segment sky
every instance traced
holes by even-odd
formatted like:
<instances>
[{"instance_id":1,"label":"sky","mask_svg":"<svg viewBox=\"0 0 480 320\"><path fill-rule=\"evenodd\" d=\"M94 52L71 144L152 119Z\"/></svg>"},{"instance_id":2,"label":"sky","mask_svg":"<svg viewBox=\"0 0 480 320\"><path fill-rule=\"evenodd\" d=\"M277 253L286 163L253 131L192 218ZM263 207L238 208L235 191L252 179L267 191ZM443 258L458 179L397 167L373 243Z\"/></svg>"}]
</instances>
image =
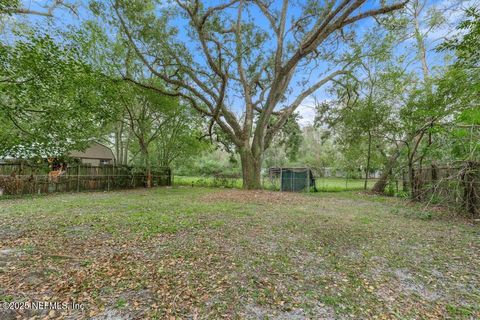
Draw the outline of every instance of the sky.
<instances>
[{"instance_id":1,"label":"sky","mask_svg":"<svg viewBox=\"0 0 480 320\"><path fill-rule=\"evenodd\" d=\"M429 33L427 37L427 59L430 66L441 65L444 59L443 54L436 53L434 49L441 41L446 36L450 35L455 31L454 27L462 17L461 11L456 11L450 10L445 16L447 20L443 26ZM59 9L54 12L55 19L53 20L35 16L30 16L15 18L20 19L25 19L31 23L37 24L41 27L42 25L51 24L52 27L60 29L65 28L69 25L74 25L78 26L84 20L90 17L84 5L79 5L78 17L72 14L69 10ZM304 100L304 101L296 111L301 115L300 125L306 126L312 123L315 116L314 105L315 98L311 97ZM479 0L427 0L426 13L429 7L448 8L456 3L461 2L461 7L479 6ZM35 10L40 10L44 11L39 4L50 3L54 0L23 0L23 7ZM414 49L414 39L407 41L396 48L396 54L412 53ZM369 19L356 24L355 29L360 35L372 25L373 20ZM316 101L321 101L330 100L331 98L325 90L321 89L315 93ZM262 15L258 12L252 12L259 25L267 24ZM364 11L378 6L378 1L370 1L365 4ZM295 93L302 90L294 87L291 101L296 97ZM420 65L415 63L410 67L420 72ZM289 14L293 16L299 14L294 10L290 10ZM242 106L238 105L237 115L241 113ZM210 0L208 4L219 2L219 0ZM82 0L71 0L80 4ZM428 26L422 26L424 31Z\"/></svg>"},{"instance_id":2,"label":"sky","mask_svg":"<svg viewBox=\"0 0 480 320\"><path fill-rule=\"evenodd\" d=\"M435 69L436 66L440 66L445 64L445 58L444 53L439 53L435 51L435 47L439 45L444 39L452 36L458 32L454 27L463 19L463 10L470 7L480 7L480 1L476 0L428 0L423 16L427 13L428 8L434 7L447 10L445 15L446 21L442 26L427 33L428 26L422 26L421 30L426 33L427 62L430 69ZM303 127L313 124L315 116L315 101L327 101L332 98L324 90L316 93L316 100L312 98L307 98L296 111L301 115L300 125ZM415 47L415 40L412 37L400 45L396 50L396 55L404 54L405 52L414 53ZM412 69L419 73L421 72L421 66L418 62L411 65Z\"/></svg>"}]
</instances>

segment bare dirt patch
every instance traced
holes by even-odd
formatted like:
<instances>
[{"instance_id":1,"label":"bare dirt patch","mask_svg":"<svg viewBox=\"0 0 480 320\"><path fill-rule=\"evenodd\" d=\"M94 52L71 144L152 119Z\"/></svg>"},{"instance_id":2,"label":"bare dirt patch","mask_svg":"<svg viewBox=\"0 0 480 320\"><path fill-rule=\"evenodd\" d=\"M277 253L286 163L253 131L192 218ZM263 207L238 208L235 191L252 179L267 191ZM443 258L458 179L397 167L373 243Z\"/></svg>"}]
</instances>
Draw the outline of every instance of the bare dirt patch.
<instances>
[{"instance_id":1,"label":"bare dirt patch","mask_svg":"<svg viewBox=\"0 0 480 320\"><path fill-rule=\"evenodd\" d=\"M423 298L428 301L435 301L441 297L440 293L429 290L421 283L415 280L413 276L407 270L401 269L395 269L395 275L399 282L400 286L399 286L402 291L410 292L419 295Z\"/></svg>"},{"instance_id":2,"label":"bare dirt patch","mask_svg":"<svg viewBox=\"0 0 480 320\"><path fill-rule=\"evenodd\" d=\"M254 204L259 204L263 205L268 204L301 204L309 199L300 194L281 192L276 192L260 190L220 190L213 193L210 193L200 198L200 201L207 203L226 202L230 202Z\"/></svg>"}]
</instances>

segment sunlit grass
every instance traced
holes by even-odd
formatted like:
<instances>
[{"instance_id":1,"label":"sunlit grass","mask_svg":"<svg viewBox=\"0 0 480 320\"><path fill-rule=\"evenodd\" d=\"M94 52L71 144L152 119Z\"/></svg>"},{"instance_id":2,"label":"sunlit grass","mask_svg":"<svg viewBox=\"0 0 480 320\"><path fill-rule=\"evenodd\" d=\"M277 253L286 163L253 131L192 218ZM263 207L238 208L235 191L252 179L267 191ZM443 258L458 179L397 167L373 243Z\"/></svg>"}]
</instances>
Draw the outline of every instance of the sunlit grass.
<instances>
[{"instance_id":1,"label":"sunlit grass","mask_svg":"<svg viewBox=\"0 0 480 320\"><path fill-rule=\"evenodd\" d=\"M216 178L212 176L174 176L174 185L180 186L203 187L209 187L242 188L242 178ZM354 191L364 189L364 179L332 178L316 178L316 186L318 191L325 192ZM271 181L268 177L263 177L262 182L263 188L267 190L272 190L279 191L279 179ZM367 189L370 189L374 184L376 180L370 178L367 184Z\"/></svg>"}]
</instances>

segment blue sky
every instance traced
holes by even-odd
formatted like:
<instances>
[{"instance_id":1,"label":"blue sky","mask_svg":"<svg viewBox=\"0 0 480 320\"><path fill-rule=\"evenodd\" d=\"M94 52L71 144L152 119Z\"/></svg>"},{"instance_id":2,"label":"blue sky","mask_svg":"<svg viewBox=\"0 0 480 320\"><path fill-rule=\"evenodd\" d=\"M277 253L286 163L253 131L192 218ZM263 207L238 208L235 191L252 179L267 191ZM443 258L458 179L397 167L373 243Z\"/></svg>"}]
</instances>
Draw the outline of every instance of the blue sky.
<instances>
[{"instance_id":1,"label":"blue sky","mask_svg":"<svg viewBox=\"0 0 480 320\"><path fill-rule=\"evenodd\" d=\"M25 19L41 28L64 29L70 25L79 26L82 20L90 18L88 11L84 5L80 5L78 10L79 16L77 17L71 14L68 10L60 9L55 11L55 19L52 20L36 16L16 17L18 19ZM453 27L461 18L461 14L457 11L449 11L446 17L448 22L441 28L430 33L427 38L427 46L428 50L427 57L430 66L443 65L443 54L435 53L433 50L443 37L449 34L454 30ZM300 107L298 111L303 118L301 122L304 125L311 123L314 117L313 104L313 98L307 98ZM397 47L396 54L408 54L412 55L414 48L414 41L410 40ZM427 0L427 7L436 6L442 8L447 8L453 4L456 0ZM39 5L46 3L46 0L23 0L24 7L34 10L45 10ZM356 32L360 35L372 25L373 21L371 18L360 22L355 25ZM251 13L260 26L267 27L267 22L259 11ZM315 95L318 101L331 99L325 90L320 89ZM463 7L472 6L478 6L478 0L461 1ZM363 11L378 6L378 1L367 1ZM298 10L290 9L288 14L294 16L299 14ZM420 65L414 62L410 68L420 71ZM300 92L300 88L293 87L292 99L295 97L295 92ZM241 103L238 107L234 107L239 115L241 111ZM207 2L211 5L223 1L216 0ZM81 3L80 0L76 0L77 3ZM279 6L281 1L278 1Z\"/></svg>"}]
</instances>

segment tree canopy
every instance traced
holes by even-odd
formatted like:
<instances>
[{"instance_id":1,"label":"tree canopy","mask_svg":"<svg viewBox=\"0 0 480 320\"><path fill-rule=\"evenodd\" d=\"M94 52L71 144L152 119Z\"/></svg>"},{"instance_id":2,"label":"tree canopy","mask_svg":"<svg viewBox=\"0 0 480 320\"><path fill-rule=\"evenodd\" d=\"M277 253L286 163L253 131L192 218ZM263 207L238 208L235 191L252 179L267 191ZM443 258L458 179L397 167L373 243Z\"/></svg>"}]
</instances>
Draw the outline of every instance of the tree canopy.
<instances>
[{"instance_id":1,"label":"tree canopy","mask_svg":"<svg viewBox=\"0 0 480 320\"><path fill-rule=\"evenodd\" d=\"M34 34L20 37L12 46L4 43L0 43L0 116L3 128L0 133L0 154L24 158L33 155L51 156L61 154L68 150L84 148L90 139L100 135L101 129L110 120L111 108L106 97L109 93L108 82L90 66L84 62L75 47L59 44L49 35L41 34Z\"/></svg>"}]
</instances>

